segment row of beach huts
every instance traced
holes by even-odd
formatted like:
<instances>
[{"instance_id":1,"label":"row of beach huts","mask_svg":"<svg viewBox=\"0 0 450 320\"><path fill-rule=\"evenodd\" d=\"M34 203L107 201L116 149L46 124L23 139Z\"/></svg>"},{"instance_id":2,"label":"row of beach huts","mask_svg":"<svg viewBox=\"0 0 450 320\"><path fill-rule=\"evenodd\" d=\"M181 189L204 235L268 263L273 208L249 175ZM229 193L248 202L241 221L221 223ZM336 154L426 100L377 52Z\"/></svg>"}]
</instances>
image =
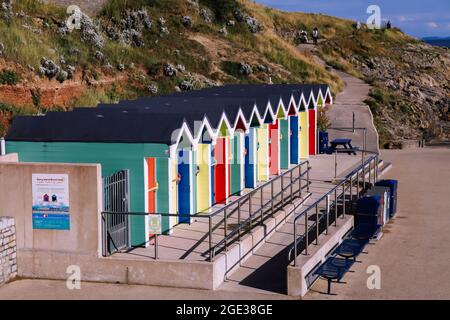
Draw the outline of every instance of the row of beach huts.
<instances>
[{"instance_id":1,"label":"row of beach huts","mask_svg":"<svg viewBox=\"0 0 450 320\"><path fill-rule=\"evenodd\" d=\"M176 224L190 221L189 216L195 213L208 213L215 204L224 203L231 195L238 195L246 188L255 188L259 182L263 182L305 159L317 153L318 137L317 122L318 108L332 104L333 98L328 85L281 84L277 85L230 85L155 97L145 97L116 104L102 104L95 108L77 108L70 112L49 112L43 116L20 116L15 119L6 138L6 149L8 153L18 153L20 162L77 163L101 163L102 175L106 177L122 170L129 170L130 212L169 213L179 214L179 218L163 218L163 227L166 233ZM144 218L136 216L131 219L131 240L133 245L139 245L147 241L149 234Z\"/></svg>"}]
</instances>

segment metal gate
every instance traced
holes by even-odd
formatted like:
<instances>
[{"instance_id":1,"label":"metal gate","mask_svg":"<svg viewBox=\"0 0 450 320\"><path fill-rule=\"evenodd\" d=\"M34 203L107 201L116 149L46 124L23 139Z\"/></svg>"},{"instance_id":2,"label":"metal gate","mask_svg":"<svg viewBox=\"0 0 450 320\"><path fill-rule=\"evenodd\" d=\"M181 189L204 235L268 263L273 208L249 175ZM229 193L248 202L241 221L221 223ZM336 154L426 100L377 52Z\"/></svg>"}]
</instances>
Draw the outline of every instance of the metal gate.
<instances>
[{"instance_id":1,"label":"metal gate","mask_svg":"<svg viewBox=\"0 0 450 320\"><path fill-rule=\"evenodd\" d=\"M130 212L129 191L129 170L122 170L110 176L103 178L103 210L102 217L104 234L103 235L103 255L106 256L122 250L128 249L131 247L130 220L130 216L128 213Z\"/></svg>"}]
</instances>

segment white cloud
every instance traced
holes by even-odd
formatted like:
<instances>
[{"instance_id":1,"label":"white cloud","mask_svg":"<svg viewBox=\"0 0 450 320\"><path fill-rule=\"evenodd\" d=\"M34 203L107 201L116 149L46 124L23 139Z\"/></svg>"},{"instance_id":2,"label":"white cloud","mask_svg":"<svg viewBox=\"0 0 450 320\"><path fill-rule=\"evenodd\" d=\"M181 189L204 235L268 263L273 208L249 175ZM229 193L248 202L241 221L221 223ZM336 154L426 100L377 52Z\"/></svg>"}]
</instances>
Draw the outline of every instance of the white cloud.
<instances>
[{"instance_id":1,"label":"white cloud","mask_svg":"<svg viewBox=\"0 0 450 320\"><path fill-rule=\"evenodd\" d=\"M426 26L431 29L435 29L439 27L437 23L435 22L430 22L426 23Z\"/></svg>"}]
</instances>

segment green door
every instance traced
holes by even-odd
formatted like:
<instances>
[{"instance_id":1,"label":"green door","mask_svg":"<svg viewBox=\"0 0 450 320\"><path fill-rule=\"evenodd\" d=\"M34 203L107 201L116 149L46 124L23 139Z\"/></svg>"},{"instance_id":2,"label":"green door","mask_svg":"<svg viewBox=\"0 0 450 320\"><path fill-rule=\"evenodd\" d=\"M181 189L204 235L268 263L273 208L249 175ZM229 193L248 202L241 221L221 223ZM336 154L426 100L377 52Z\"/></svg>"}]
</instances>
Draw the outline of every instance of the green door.
<instances>
[{"instance_id":1,"label":"green door","mask_svg":"<svg viewBox=\"0 0 450 320\"><path fill-rule=\"evenodd\" d=\"M279 119L280 125L280 165L281 169L287 169L289 168L290 158L290 151L289 147L290 141L290 131L289 120L283 119Z\"/></svg>"},{"instance_id":2,"label":"green door","mask_svg":"<svg viewBox=\"0 0 450 320\"><path fill-rule=\"evenodd\" d=\"M236 133L231 141L231 162L230 160L231 168L231 195L239 195L242 189L242 165L244 164L242 160L243 151L242 148L241 133Z\"/></svg>"}]
</instances>

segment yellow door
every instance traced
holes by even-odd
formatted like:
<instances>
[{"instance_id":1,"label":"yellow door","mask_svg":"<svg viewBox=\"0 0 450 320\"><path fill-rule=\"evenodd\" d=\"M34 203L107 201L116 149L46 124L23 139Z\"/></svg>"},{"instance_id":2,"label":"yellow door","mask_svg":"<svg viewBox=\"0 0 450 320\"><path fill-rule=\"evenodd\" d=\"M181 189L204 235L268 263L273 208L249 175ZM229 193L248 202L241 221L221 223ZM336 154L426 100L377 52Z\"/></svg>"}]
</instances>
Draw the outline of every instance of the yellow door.
<instances>
[{"instance_id":1,"label":"yellow door","mask_svg":"<svg viewBox=\"0 0 450 320\"><path fill-rule=\"evenodd\" d=\"M304 111L300 111L302 112L299 112L300 124L300 134L299 132L300 138L300 158L303 159L307 159L309 154L309 149L308 128L308 112Z\"/></svg>"},{"instance_id":2,"label":"yellow door","mask_svg":"<svg viewBox=\"0 0 450 320\"><path fill-rule=\"evenodd\" d=\"M257 155L258 159L258 181L265 181L269 180L269 142L268 125L264 124L262 127L257 129L258 149Z\"/></svg>"},{"instance_id":3,"label":"yellow door","mask_svg":"<svg viewBox=\"0 0 450 320\"><path fill-rule=\"evenodd\" d=\"M211 157L210 144L199 144L197 154L197 170L196 174L197 184L197 204L198 212L207 212L211 206L210 183L210 178L211 172L210 167Z\"/></svg>"}]
</instances>

